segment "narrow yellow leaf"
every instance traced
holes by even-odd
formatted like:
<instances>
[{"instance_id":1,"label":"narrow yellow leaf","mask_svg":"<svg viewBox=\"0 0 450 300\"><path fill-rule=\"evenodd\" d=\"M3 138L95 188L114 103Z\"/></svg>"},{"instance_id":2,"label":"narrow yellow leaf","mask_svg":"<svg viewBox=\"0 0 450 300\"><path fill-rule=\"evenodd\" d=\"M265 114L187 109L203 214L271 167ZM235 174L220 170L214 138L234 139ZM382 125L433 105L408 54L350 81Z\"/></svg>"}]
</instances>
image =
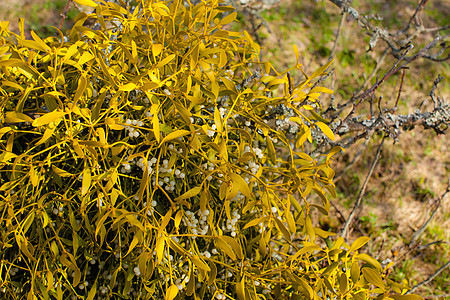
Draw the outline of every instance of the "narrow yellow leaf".
<instances>
[{"instance_id":1,"label":"narrow yellow leaf","mask_svg":"<svg viewBox=\"0 0 450 300\"><path fill-rule=\"evenodd\" d=\"M315 239L315 236L314 227L313 227L311 218L308 214L308 216L306 216L306 220L305 224L306 228L306 233L307 231L308 236L310 236L312 243Z\"/></svg>"},{"instance_id":2,"label":"narrow yellow leaf","mask_svg":"<svg viewBox=\"0 0 450 300\"><path fill-rule=\"evenodd\" d=\"M333 90L323 87L316 87L312 89L308 92L311 93L325 93L332 94L333 92Z\"/></svg>"},{"instance_id":3,"label":"narrow yellow leaf","mask_svg":"<svg viewBox=\"0 0 450 300\"><path fill-rule=\"evenodd\" d=\"M154 57L158 56L164 48L162 44L152 44L152 53Z\"/></svg>"},{"instance_id":4,"label":"narrow yellow leaf","mask_svg":"<svg viewBox=\"0 0 450 300\"><path fill-rule=\"evenodd\" d=\"M59 110L55 110L53 111L48 113L34 120L32 124L35 127L37 127L49 124L49 123L54 122L61 119L62 117L66 115L66 112L58 111Z\"/></svg>"},{"instance_id":5,"label":"narrow yellow leaf","mask_svg":"<svg viewBox=\"0 0 450 300\"><path fill-rule=\"evenodd\" d=\"M209 272L211 270L208 265L204 262L197 256L192 256L191 259L192 263L199 268L205 271Z\"/></svg>"},{"instance_id":6,"label":"narrow yellow leaf","mask_svg":"<svg viewBox=\"0 0 450 300\"><path fill-rule=\"evenodd\" d=\"M360 248L366 244L370 239L371 238L363 236L358 238L354 241L349 249L349 251L354 251Z\"/></svg>"},{"instance_id":7,"label":"narrow yellow leaf","mask_svg":"<svg viewBox=\"0 0 450 300\"><path fill-rule=\"evenodd\" d=\"M236 293L238 297L236 297L240 300L246 300L245 285L245 276L243 276L241 280L238 282L236 282Z\"/></svg>"},{"instance_id":8,"label":"narrow yellow leaf","mask_svg":"<svg viewBox=\"0 0 450 300\"><path fill-rule=\"evenodd\" d=\"M177 130L173 132L172 132L162 139L161 144L163 144L165 142L172 140L188 135L191 132L187 130Z\"/></svg>"},{"instance_id":9,"label":"narrow yellow leaf","mask_svg":"<svg viewBox=\"0 0 450 300\"><path fill-rule=\"evenodd\" d=\"M259 223L264 223L264 221L269 217L267 216L263 216L265 217L260 217L256 219L254 219L247 223L243 228L244 229L254 226L261 224Z\"/></svg>"},{"instance_id":10,"label":"narrow yellow leaf","mask_svg":"<svg viewBox=\"0 0 450 300\"><path fill-rule=\"evenodd\" d=\"M381 276L378 271L375 270L371 268L366 268L368 267L364 268L363 267L362 271L364 278L370 283L374 285L383 289L385 288L385 285L381 278Z\"/></svg>"},{"instance_id":11,"label":"narrow yellow leaf","mask_svg":"<svg viewBox=\"0 0 450 300\"><path fill-rule=\"evenodd\" d=\"M233 12L229 14L220 20L220 24L223 25L224 25L228 24L232 22L236 19L237 13L238 12Z\"/></svg>"},{"instance_id":12,"label":"narrow yellow leaf","mask_svg":"<svg viewBox=\"0 0 450 300\"><path fill-rule=\"evenodd\" d=\"M132 47L132 51L133 63L137 63L138 55L136 43L135 43L133 39L131 42Z\"/></svg>"},{"instance_id":13,"label":"narrow yellow leaf","mask_svg":"<svg viewBox=\"0 0 450 300\"><path fill-rule=\"evenodd\" d=\"M237 186L240 191L241 191L243 195L249 198L251 197L251 193L250 189L248 185L243 178L239 175L234 173L230 173L229 175L233 183L233 185Z\"/></svg>"},{"instance_id":14,"label":"narrow yellow leaf","mask_svg":"<svg viewBox=\"0 0 450 300\"><path fill-rule=\"evenodd\" d=\"M119 91L131 91L135 89L136 89L136 84L129 82L131 83L128 83L120 87L119 86Z\"/></svg>"},{"instance_id":15,"label":"narrow yellow leaf","mask_svg":"<svg viewBox=\"0 0 450 300\"><path fill-rule=\"evenodd\" d=\"M54 128L47 128L44 132L44 133L42 137L35 145L40 145L44 143L53 136L54 130L55 132L56 127L52 127Z\"/></svg>"},{"instance_id":16,"label":"narrow yellow leaf","mask_svg":"<svg viewBox=\"0 0 450 300\"><path fill-rule=\"evenodd\" d=\"M242 259L243 257L243 252L241 247L237 241L233 238L229 236L224 236L220 236L220 238L226 242L232 249L236 255L236 256L238 259Z\"/></svg>"},{"instance_id":17,"label":"narrow yellow leaf","mask_svg":"<svg viewBox=\"0 0 450 300\"><path fill-rule=\"evenodd\" d=\"M3 151L0 155L0 162L3 163L4 163L13 158L17 157L17 155L11 152L5 151Z\"/></svg>"},{"instance_id":18,"label":"narrow yellow leaf","mask_svg":"<svg viewBox=\"0 0 450 300\"><path fill-rule=\"evenodd\" d=\"M79 77L77 89L76 91L73 100L73 106L75 109L77 101L80 99L86 89L87 84L87 80L85 76L83 75Z\"/></svg>"},{"instance_id":19,"label":"narrow yellow leaf","mask_svg":"<svg viewBox=\"0 0 450 300\"><path fill-rule=\"evenodd\" d=\"M4 122L7 123L12 123L29 122L33 122L33 119L27 115L22 113L19 113L12 111L5 113Z\"/></svg>"},{"instance_id":20,"label":"narrow yellow leaf","mask_svg":"<svg viewBox=\"0 0 450 300\"><path fill-rule=\"evenodd\" d=\"M335 137L333 132L332 131L325 123L319 121L315 123L328 138L332 140L335 140Z\"/></svg>"},{"instance_id":21,"label":"narrow yellow leaf","mask_svg":"<svg viewBox=\"0 0 450 300\"><path fill-rule=\"evenodd\" d=\"M174 284L173 284L166 290L165 300L174 300L177 295L179 290L177 286Z\"/></svg>"},{"instance_id":22,"label":"narrow yellow leaf","mask_svg":"<svg viewBox=\"0 0 450 300\"><path fill-rule=\"evenodd\" d=\"M166 65L172 60L174 59L176 55L174 54L172 54L168 56L162 60L157 64L155 68L159 68Z\"/></svg>"},{"instance_id":23,"label":"narrow yellow leaf","mask_svg":"<svg viewBox=\"0 0 450 300\"><path fill-rule=\"evenodd\" d=\"M359 280L360 276L360 269L359 265L357 261L352 262L351 270L350 275L351 273L351 279L354 284Z\"/></svg>"},{"instance_id":24,"label":"narrow yellow leaf","mask_svg":"<svg viewBox=\"0 0 450 300\"><path fill-rule=\"evenodd\" d=\"M232 248L231 247L225 240L221 239L221 237L216 237L214 240L215 243L217 247L218 248L226 253L232 260L236 260L236 255Z\"/></svg>"},{"instance_id":25,"label":"narrow yellow leaf","mask_svg":"<svg viewBox=\"0 0 450 300\"><path fill-rule=\"evenodd\" d=\"M95 58L95 56L90 53L91 52L85 51L78 60L78 62L81 66L82 65L87 62Z\"/></svg>"},{"instance_id":26,"label":"narrow yellow leaf","mask_svg":"<svg viewBox=\"0 0 450 300\"><path fill-rule=\"evenodd\" d=\"M296 63L298 63L299 59L299 51L296 45L294 43L293 47L296 58Z\"/></svg>"},{"instance_id":27,"label":"narrow yellow leaf","mask_svg":"<svg viewBox=\"0 0 450 300\"><path fill-rule=\"evenodd\" d=\"M50 51L50 47L46 44L44 42L34 31L31 31L31 34L36 43L43 49L46 51Z\"/></svg>"},{"instance_id":28,"label":"narrow yellow leaf","mask_svg":"<svg viewBox=\"0 0 450 300\"><path fill-rule=\"evenodd\" d=\"M81 192L83 196L89 191L91 184L91 171L89 167L85 167L84 172L83 170L82 188Z\"/></svg>"},{"instance_id":29,"label":"narrow yellow leaf","mask_svg":"<svg viewBox=\"0 0 450 300\"><path fill-rule=\"evenodd\" d=\"M286 239L289 241L291 240L291 237L289 232L282 222L277 218L274 218L276 226Z\"/></svg>"},{"instance_id":30,"label":"narrow yellow leaf","mask_svg":"<svg viewBox=\"0 0 450 300\"><path fill-rule=\"evenodd\" d=\"M80 5L82 5L92 7L96 7L97 5L94 1L90 0L74 0L74 2Z\"/></svg>"},{"instance_id":31,"label":"narrow yellow leaf","mask_svg":"<svg viewBox=\"0 0 450 300\"><path fill-rule=\"evenodd\" d=\"M157 141L159 143L161 139L160 130L160 126L158 118L158 114L159 110L158 108L155 113L154 112L152 120L153 130L154 134Z\"/></svg>"},{"instance_id":32,"label":"narrow yellow leaf","mask_svg":"<svg viewBox=\"0 0 450 300\"><path fill-rule=\"evenodd\" d=\"M187 199L188 199L195 196L199 194L201 190L201 187L194 187L186 192L182 195L174 199L175 202L181 201Z\"/></svg>"},{"instance_id":33,"label":"narrow yellow leaf","mask_svg":"<svg viewBox=\"0 0 450 300\"><path fill-rule=\"evenodd\" d=\"M156 254L157 260L160 264L162 262L163 254L164 254L165 238L164 236L159 236L158 238L157 236L156 247Z\"/></svg>"},{"instance_id":34,"label":"narrow yellow leaf","mask_svg":"<svg viewBox=\"0 0 450 300\"><path fill-rule=\"evenodd\" d=\"M381 264L375 259L370 256L366 254L362 253L355 256L355 258L366 262L375 267L379 270L382 270Z\"/></svg>"},{"instance_id":35,"label":"narrow yellow leaf","mask_svg":"<svg viewBox=\"0 0 450 300\"><path fill-rule=\"evenodd\" d=\"M215 108L214 115L214 122L216 126L217 130L219 133L223 132L223 126L222 121L219 110L216 106Z\"/></svg>"}]
</instances>

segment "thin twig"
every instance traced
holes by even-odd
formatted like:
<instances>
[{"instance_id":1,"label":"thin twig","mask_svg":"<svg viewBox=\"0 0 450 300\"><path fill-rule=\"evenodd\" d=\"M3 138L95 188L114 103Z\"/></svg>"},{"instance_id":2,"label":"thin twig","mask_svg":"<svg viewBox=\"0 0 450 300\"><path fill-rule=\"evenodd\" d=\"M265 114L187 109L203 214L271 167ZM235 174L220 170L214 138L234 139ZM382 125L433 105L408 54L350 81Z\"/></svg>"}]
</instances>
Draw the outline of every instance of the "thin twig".
<instances>
[{"instance_id":1,"label":"thin twig","mask_svg":"<svg viewBox=\"0 0 450 300\"><path fill-rule=\"evenodd\" d=\"M418 284L417 284L407 291L406 294L410 294L423 285L424 285L430 282L441 273L450 265L450 261L440 268L433 274L425 280Z\"/></svg>"},{"instance_id":2,"label":"thin twig","mask_svg":"<svg viewBox=\"0 0 450 300\"><path fill-rule=\"evenodd\" d=\"M62 19L59 26L59 30L61 30L64 22L67 17L67 15L66 15L68 11L70 3L72 2L72 0L68 0L68 2L67 3L63 14L61 14L62 18Z\"/></svg>"},{"instance_id":3,"label":"thin twig","mask_svg":"<svg viewBox=\"0 0 450 300\"><path fill-rule=\"evenodd\" d=\"M426 296L427 300L429 298L437 298L448 299L449 296L450 298L450 293L446 293L448 294L432 295L428 295Z\"/></svg>"},{"instance_id":4,"label":"thin twig","mask_svg":"<svg viewBox=\"0 0 450 300\"><path fill-rule=\"evenodd\" d=\"M429 0L422 0L417 6L414 13L411 17L407 25L402 31L402 32L406 32L410 27L413 20L415 20L419 11L421 11L428 1Z\"/></svg>"},{"instance_id":5,"label":"thin twig","mask_svg":"<svg viewBox=\"0 0 450 300\"><path fill-rule=\"evenodd\" d=\"M397 106L401 95L404 79L405 73L405 69L406 68L402 69L402 74L401 78L400 85L397 97L394 108L394 112L395 111L397 110Z\"/></svg>"},{"instance_id":6,"label":"thin twig","mask_svg":"<svg viewBox=\"0 0 450 300\"><path fill-rule=\"evenodd\" d=\"M345 216L343 214L334 203L335 202L331 201L330 202L334 209L338 212L340 221L343 223L347 222L346 221Z\"/></svg>"},{"instance_id":7,"label":"thin twig","mask_svg":"<svg viewBox=\"0 0 450 300\"><path fill-rule=\"evenodd\" d=\"M352 223L358 209L360 208L362 201L364 195L367 187L368 182L372 174L379 159L381 152L382 147L384 143L386 136L383 136L383 138L377 150L377 152L373 161L370 169L362 186L358 195L357 200L347 220L341 233L341 236L345 239L347 239L347 236L349 228Z\"/></svg>"},{"instance_id":8,"label":"thin twig","mask_svg":"<svg viewBox=\"0 0 450 300\"><path fill-rule=\"evenodd\" d=\"M329 61L333 58L338 42L341 31L341 29L346 17L346 13L343 11L342 10L340 22L336 33L335 38L334 44L328 59Z\"/></svg>"},{"instance_id":9,"label":"thin twig","mask_svg":"<svg viewBox=\"0 0 450 300\"><path fill-rule=\"evenodd\" d=\"M449 183L445 192L439 198L438 202L436 206L426 222L421 226L421 228L414 233L411 240L411 245L412 245L416 244L419 238L423 233L430 222L434 216L436 212L441 205L442 201L446 195L450 190L450 185Z\"/></svg>"},{"instance_id":10,"label":"thin twig","mask_svg":"<svg viewBox=\"0 0 450 300\"><path fill-rule=\"evenodd\" d=\"M384 81L397 72L402 68L408 63L411 61L408 61L400 66L401 67L397 67L400 62L405 58L407 54L413 47L414 46L410 45L395 63L389 70L389 71L385 73L383 77L378 81L369 89L355 97L354 100L358 100L361 101L375 92ZM418 54L422 52L423 49L428 48L426 47L421 50ZM413 56L414 58L417 54Z\"/></svg>"}]
</instances>

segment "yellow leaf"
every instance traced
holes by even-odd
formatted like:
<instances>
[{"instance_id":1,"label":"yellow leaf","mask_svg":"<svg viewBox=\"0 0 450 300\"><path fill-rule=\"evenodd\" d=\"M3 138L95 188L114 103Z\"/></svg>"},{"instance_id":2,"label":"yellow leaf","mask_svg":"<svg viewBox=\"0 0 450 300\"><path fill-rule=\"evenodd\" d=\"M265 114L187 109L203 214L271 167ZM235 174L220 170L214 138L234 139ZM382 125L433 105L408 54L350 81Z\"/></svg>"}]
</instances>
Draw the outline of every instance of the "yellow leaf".
<instances>
[{"instance_id":1,"label":"yellow leaf","mask_svg":"<svg viewBox=\"0 0 450 300\"><path fill-rule=\"evenodd\" d=\"M163 49L164 48L162 44L152 44L152 53L154 57L158 56L161 52Z\"/></svg>"},{"instance_id":2,"label":"yellow leaf","mask_svg":"<svg viewBox=\"0 0 450 300\"><path fill-rule=\"evenodd\" d=\"M288 225L289 229L291 232L292 233L296 233L296 225L295 220L291 212L289 206L285 211L285 218Z\"/></svg>"},{"instance_id":3,"label":"yellow leaf","mask_svg":"<svg viewBox=\"0 0 450 300\"><path fill-rule=\"evenodd\" d=\"M177 286L174 284L173 284L166 290L165 300L172 300L177 296L178 292L179 291Z\"/></svg>"},{"instance_id":4,"label":"yellow leaf","mask_svg":"<svg viewBox=\"0 0 450 300\"><path fill-rule=\"evenodd\" d=\"M243 195L249 198L251 197L251 193L250 189L244 179L239 175L234 173L230 173L229 175L232 181L234 186L235 186L241 191Z\"/></svg>"},{"instance_id":5,"label":"yellow leaf","mask_svg":"<svg viewBox=\"0 0 450 300\"><path fill-rule=\"evenodd\" d=\"M80 5L82 5L92 7L96 7L97 5L94 1L90 0L74 0L74 2Z\"/></svg>"},{"instance_id":6,"label":"yellow leaf","mask_svg":"<svg viewBox=\"0 0 450 300\"><path fill-rule=\"evenodd\" d=\"M220 24L223 25L229 24L230 23L236 19L237 13L238 12L233 12L229 14L220 20Z\"/></svg>"},{"instance_id":7,"label":"yellow leaf","mask_svg":"<svg viewBox=\"0 0 450 300\"><path fill-rule=\"evenodd\" d=\"M223 132L223 126L222 121L219 110L216 106L215 108L214 115L214 122L216 126L217 130L219 133Z\"/></svg>"},{"instance_id":8,"label":"yellow leaf","mask_svg":"<svg viewBox=\"0 0 450 300\"><path fill-rule=\"evenodd\" d=\"M312 89L308 92L311 93L325 93L332 94L333 92L333 90L323 87L316 87Z\"/></svg>"},{"instance_id":9,"label":"yellow leaf","mask_svg":"<svg viewBox=\"0 0 450 300\"><path fill-rule=\"evenodd\" d=\"M332 140L335 140L335 138L334 134L330 128L324 123L319 121L315 123L321 130L326 136Z\"/></svg>"},{"instance_id":10,"label":"yellow leaf","mask_svg":"<svg viewBox=\"0 0 450 300\"><path fill-rule=\"evenodd\" d=\"M239 300L246 300L245 285L245 279L244 275L240 281L241 282L236 282L236 293L238 297Z\"/></svg>"},{"instance_id":11,"label":"yellow leaf","mask_svg":"<svg viewBox=\"0 0 450 300\"><path fill-rule=\"evenodd\" d=\"M226 241L220 238L222 237L216 237L214 240L217 247L218 248L226 253L232 260L236 260L236 255L232 248L231 247Z\"/></svg>"},{"instance_id":12,"label":"yellow leaf","mask_svg":"<svg viewBox=\"0 0 450 300\"><path fill-rule=\"evenodd\" d=\"M136 89L136 84L129 82L131 83L128 83L124 85L119 88L119 91L131 91L135 89Z\"/></svg>"},{"instance_id":13,"label":"yellow leaf","mask_svg":"<svg viewBox=\"0 0 450 300\"><path fill-rule=\"evenodd\" d=\"M317 70L314 72L313 73L310 77L310 79L316 78L317 77L323 75L327 68L332 64L333 60L329 61L328 63L321 67Z\"/></svg>"},{"instance_id":14,"label":"yellow leaf","mask_svg":"<svg viewBox=\"0 0 450 300\"><path fill-rule=\"evenodd\" d=\"M290 233L289 232L285 226L283 224L278 218L274 218L276 225L276 226L286 239L290 241L291 239Z\"/></svg>"},{"instance_id":15,"label":"yellow leaf","mask_svg":"<svg viewBox=\"0 0 450 300\"><path fill-rule=\"evenodd\" d=\"M216 279L217 275L217 268L214 262L210 260L209 262L208 260L208 266L209 264L210 271L208 275L208 285L211 286L213 285Z\"/></svg>"},{"instance_id":16,"label":"yellow leaf","mask_svg":"<svg viewBox=\"0 0 450 300\"><path fill-rule=\"evenodd\" d=\"M97 279L92 286L90 290L86 299L87 300L93 300L97 292Z\"/></svg>"},{"instance_id":17,"label":"yellow leaf","mask_svg":"<svg viewBox=\"0 0 450 300\"><path fill-rule=\"evenodd\" d=\"M370 239L371 238L363 236L358 238L354 241L349 249L349 251L354 251L360 248L366 244Z\"/></svg>"},{"instance_id":18,"label":"yellow leaf","mask_svg":"<svg viewBox=\"0 0 450 300\"><path fill-rule=\"evenodd\" d=\"M3 151L4 152L0 154L0 162L3 163L4 163L13 158L17 157L17 155L11 152Z\"/></svg>"},{"instance_id":19,"label":"yellow leaf","mask_svg":"<svg viewBox=\"0 0 450 300\"><path fill-rule=\"evenodd\" d=\"M137 57L138 55L136 43L132 40L131 43L132 47L132 51L133 63L137 63Z\"/></svg>"},{"instance_id":20,"label":"yellow leaf","mask_svg":"<svg viewBox=\"0 0 450 300\"><path fill-rule=\"evenodd\" d=\"M84 172L83 170L82 188L81 192L83 196L89 191L91 184L91 171L89 167L85 167Z\"/></svg>"},{"instance_id":21,"label":"yellow leaf","mask_svg":"<svg viewBox=\"0 0 450 300\"><path fill-rule=\"evenodd\" d=\"M209 272L211 270L208 265L204 262L197 256L192 256L191 259L192 263L198 267L199 268L205 271Z\"/></svg>"},{"instance_id":22,"label":"yellow leaf","mask_svg":"<svg viewBox=\"0 0 450 300\"><path fill-rule=\"evenodd\" d=\"M261 218L254 219L247 223L243 228L244 229L254 226L261 224L259 223L264 223L264 222L268 217L269 216L265 216L263 217L259 217Z\"/></svg>"},{"instance_id":23,"label":"yellow leaf","mask_svg":"<svg viewBox=\"0 0 450 300\"><path fill-rule=\"evenodd\" d=\"M58 111L59 110L55 110L53 111L48 113L34 120L32 124L35 127L37 127L45 125L56 121L61 119L62 117L66 115L66 112Z\"/></svg>"},{"instance_id":24,"label":"yellow leaf","mask_svg":"<svg viewBox=\"0 0 450 300\"><path fill-rule=\"evenodd\" d=\"M177 229L178 229L182 219L183 215L183 211L179 210L176 214L174 220L176 230Z\"/></svg>"},{"instance_id":25,"label":"yellow leaf","mask_svg":"<svg viewBox=\"0 0 450 300\"><path fill-rule=\"evenodd\" d=\"M351 280L356 284L360 277L360 269L359 265L357 261L354 261L352 264L351 269L351 273L350 271L351 276Z\"/></svg>"},{"instance_id":26,"label":"yellow leaf","mask_svg":"<svg viewBox=\"0 0 450 300\"><path fill-rule=\"evenodd\" d=\"M152 119L153 131L156 139L159 144L161 138L160 133L160 126L157 114L154 114ZM158 111L157 112L158 114Z\"/></svg>"},{"instance_id":27,"label":"yellow leaf","mask_svg":"<svg viewBox=\"0 0 450 300\"><path fill-rule=\"evenodd\" d=\"M266 141L269 157L270 161L272 164L276 164L276 158L275 149L272 140L268 134L266 137Z\"/></svg>"},{"instance_id":28,"label":"yellow leaf","mask_svg":"<svg viewBox=\"0 0 450 300\"><path fill-rule=\"evenodd\" d=\"M194 187L175 199L173 200L176 202L184 200L195 196L200 193L201 189L201 187Z\"/></svg>"},{"instance_id":29,"label":"yellow leaf","mask_svg":"<svg viewBox=\"0 0 450 300\"><path fill-rule=\"evenodd\" d=\"M377 268L378 270L382 270L381 264L375 259L370 256L366 254L362 253L355 256L355 258L366 262Z\"/></svg>"},{"instance_id":30,"label":"yellow leaf","mask_svg":"<svg viewBox=\"0 0 450 300\"><path fill-rule=\"evenodd\" d=\"M381 278L380 273L371 268L366 268L368 267L364 268L363 267L362 271L364 278L370 283L374 285L383 289L385 288L385 285Z\"/></svg>"},{"instance_id":31,"label":"yellow leaf","mask_svg":"<svg viewBox=\"0 0 450 300\"><path fill-rule=\"evenodd\" d=\"M53 165L52 164L52 169L55 173L61 177L69 177L74 175L70 173Z\"/></svg>"},{"instance_id":32,"label":"yellow leaf","mask_svg":"<svg viewBox=\"0 0 450 300\"><path fill-rule=\"evenodd\" d=\"M315 239L315 236L314 227L313 227L311 218L308 214L308 216L306 216L306 223L305 221L306 230L307 234L310 236L312 243Z\"/></svg>"},{"instance_id":33,"label":"yellow leaf","mask_svg":"<svg viewBox=\"0 0 450 300\"><path fill-rule=\"evenodd\" d=\"M54 128L47 128L44 132L43 136L42 137L35 145L40 145L44 143L50 138L52 137L54 132L56 128L57 127L52 127Z\"/></svg>"},{"instance_id":34,"label":"yellow leaf","mask_svg":"<svg viewBox=\"0 0 450 300\"><path fill-rule=\"evenodd\" d=\"M174 59L176 55L174 54L172 54L168 56L159 62L155 68L159 68L166 65L172 60Z\"/></svg>"},{"instance_id":35,"label":"yellow leaf","mask_svg":"<svg viewBox=\"0 0 450 300\"><path fill-rule=\"evenodd\" d=\"M226 235L218 237L225 241L232 249L238 258L241 259L243 258L243 254L241 246L237 242L235 239L229 236L224 236Z\"/></svg>"},{"instance_id":36,"label":"yellow leaf","mask_svg":"<svg viewBox=\"0 0 450 300\"><path fill-rule=\"evenodd\" d=\"M38 184L40 180L40 177L36 174L36 170L35 169L33 166L30 166L30 170L29 174L31 182L34 188L35 187L38 185Z\"/></svg>"},{"instance_id":37,"label":"yellow leaf","mask_svg":"<svg viewBox=\"0 0 450 300\"><path fill-rule=\"evenodd\" d=\"M40 47L46 51L50 51L50 47L46 44L44 42L34 31L31 31L31 34L33 38Z\"/></svg>"},{"instance_id":38,"label":"yellow leaf","mask_svg":"<svg viewBox=\"0 0 450 300\"><path fill-rule=\"evenodd\" d=\"M5 113L4 122L7 123L12 123L29 122L33 122L33 119L27 115L22 113L19 113L12 111Z\"/></svg>"},{"instance_id":39,"label":"yellow leaf","mask_svg":"<svg viewBox=\"0 0 450 300\"><path fill-rule=\"evenodd\" d=\"M162 139L161 144L163 144L165 142L179 138L185 136L191 132L187 130L177 130L173 132L172 132Z\"/></svg>"},{"instance_id":40,"label":"yellow leaf","mask_svg":"<svg viewBox=\"0 0 450 300\"><path fill-rule=\"evenodd\" d=\"M296 63L298 63L299 59L299 51L296 45L294 43L293 47L296 58Z\"/></svg>"},{"instance_id":41,"label":"yellow leaf","mask_svg":"<svg viewBox=\"0 0 450 300\"><path fill-rule=\"evenodd\" d=\"M76 91L73 100L73 107L75 108L77 102L83 94L86 89L87 84L87 80L85 76L83 75L79 77L77 89Z\"/></svg>"},{"instance_id":42,"label":"yellow leaf","mask_svg":"<svg viewBox=\"0 0 450 300\"><path fill-rule=\"evenodd\" d=\"M163 236L159 236L158 238L157 236L156 247L156 254L157 260L160 264L162 262L162 258L164 253L165 239L165 237Z\"/></svg>"},{"instance_id":43,"label":"yellow leaf","mask_svg":"<svg viewBox=\"0 0 450 300\"><path fill-rule=\"evenodd\" d=\"M129 246L128 244L128 249L125 255L126 256L135 248L139 241L137 235L135 234L130 244Z\"/></svg>"},{"instance_id":44,"label":"yellow leaf","mask_svg":"<svg viewBox=\"0 0 450 300\"><path fill-rule=\"evenodd\" d=\"M85 51L78 60L78 62L81 66L82 65L87 62L95 58L95 56L90 53L91 52Z\"/></svg>"}]
</instances>

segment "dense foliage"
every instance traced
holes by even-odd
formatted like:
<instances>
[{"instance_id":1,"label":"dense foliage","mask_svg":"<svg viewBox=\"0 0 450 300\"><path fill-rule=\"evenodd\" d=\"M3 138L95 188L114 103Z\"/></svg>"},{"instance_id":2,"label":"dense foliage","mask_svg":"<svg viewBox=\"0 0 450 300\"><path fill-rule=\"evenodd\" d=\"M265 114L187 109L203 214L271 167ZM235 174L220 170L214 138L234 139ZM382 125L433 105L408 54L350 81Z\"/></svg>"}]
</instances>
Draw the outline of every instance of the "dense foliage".
<instances>
[{"instance_id":1,"label":"dense foliage","mask_svg":"<svg viewBox=\"0 0 450 300\"><path fill-rule=\"evenodd\" d=\"M298 84L291 83L287 73L278 73L270 64L258 61L259 47L246 32L242 34L226 30L226 25L236 18L233 8L214 1L193 4L182 1L141 1L127 4L101 3L92 14L80 13L69 35L42 39L32 32L33 41L9 31L7 22L2 22L0 30L0 131L1 293L9 299L82 299L138 298L143 299L262 299L367 299L372 298L421 299L412 295L389 295L405 292L408 286L387 279L387 268L371 257L358 251L369 239L363 236L348 246L342 238L330 239L333 234L313 226L312 213L329 214L329 195L334 195L332 157L342 149L336 147L326 156L312 157L301 151L304 143L313 143L311 131L321 132L328 138L334 138L316 102L321 93L332 93L328 89L314 85L315 79L326 73L327 64ZM95 20L95 27L85 27L87 18ZM82 4L94 4L88 0L77 0Z\"/></svg>"}]
</instances>

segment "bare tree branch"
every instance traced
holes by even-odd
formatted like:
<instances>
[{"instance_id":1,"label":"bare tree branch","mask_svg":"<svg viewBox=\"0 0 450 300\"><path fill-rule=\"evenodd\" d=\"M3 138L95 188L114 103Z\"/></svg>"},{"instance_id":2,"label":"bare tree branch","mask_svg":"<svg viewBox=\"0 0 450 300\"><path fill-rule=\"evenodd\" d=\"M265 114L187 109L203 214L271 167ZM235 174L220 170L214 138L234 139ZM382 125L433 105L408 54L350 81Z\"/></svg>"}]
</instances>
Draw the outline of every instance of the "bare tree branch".
<instances>
[{"instance_id":1,"label":"bare tree branch","mask_svg":"<svg viewBox=\"0 0 450 300\"><path fill-rule=\"evenodd\" d=\"M442 201L450 190L450 183L447 187L446 191L440 196L436 205L434 209L428 219L413 235L411 240L410 245L413 245L417 243L419 238L423 233L434 216L436 212L441 205Z\"/></svg>"},{"instance_id":2,"label":"bare tree branch","mask_svg":"<svg viewBox=\"0 0 450 300\"><path fill-rule=\"evenodd\" d=\"M405 293L407 294L410 294L420 287L430 282L441 273L449 266L450 266L450 261L448 262L440 268L433 274L425 280L414 286L409 290Z\"/></svg>"}]
</instances>

